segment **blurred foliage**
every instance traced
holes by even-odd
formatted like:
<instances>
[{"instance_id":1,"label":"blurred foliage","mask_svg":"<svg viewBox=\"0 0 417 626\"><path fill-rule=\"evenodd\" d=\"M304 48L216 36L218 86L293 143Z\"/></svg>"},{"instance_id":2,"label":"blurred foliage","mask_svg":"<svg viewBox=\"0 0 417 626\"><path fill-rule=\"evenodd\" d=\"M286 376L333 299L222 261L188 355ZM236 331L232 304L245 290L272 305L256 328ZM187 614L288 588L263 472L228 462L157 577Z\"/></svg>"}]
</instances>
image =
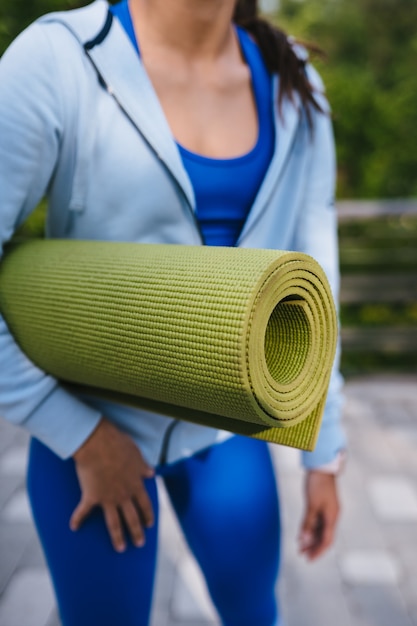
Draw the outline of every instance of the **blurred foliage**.
<instances>
[{"instance_id":1,"label":"blurred foliage","mask_svg":"<svg viewBox=\"0 0 417 626\"><path fill-rule=\"evenodd\" d=\"M0 53L2 53L9 43L29 24L38 17L43 14L53 11L75 7L77 3L70 0L0 0Z\"/></svg>"},{"instance_id":2,"label":"blurred foliage","mask_svg":"<svg viewBox=\"0 0 417 626\"><path fill-rule=\"evenodd\" d=\"M416 303L400 304L371 303L348 305L343 305L341 314L343 326L357 326L376 327L380 326L385 327L392 325L411 326L417 326L417 301Z\"/></svg>"},{"instance_id":3,"label":"blurred foliage","mask_svg":"<svg viewBox=\"0 0 417 626\"><path fill-rule=\"evenodd\" d=\"M367 352L358 353L344 351L342 357L341 369L343 376L347 379L360 376L378 374L417 374L416 355L407 353L403 354L393 353Z\"/></svg>"},{"instance_id":4,"label":"blurred foliage","mask_svg":"<svg viewBox=\"0 0 417 626\"><path fill-rule=\"evenodd\" d=\"M417 129L417 11L417 0L280 0L280 9L277 16L277 23L290 33L302 40L315 42L327 53L327 60L315 62L324 79L333 113L338 155L338 197L384 198L417 196L417 151L414 146Z\"/></svg>"},{"instance_id":5,"label":"blurred foliage","mask_svg":"<svg viewBox=\"0 0 417 626\"><path fill-rule=\"evenodd\" d=\"M347 221L339 223L339 234L342 282L344 276L358 274L393 276L407 275L416 277L417 263L412 264L407 262L404 252L417 253L417 215L404 215ZM340 312L342 328L379 329L382 335L391 329L400 328L415 333L417 326L417 293L410 293L412 301L406 303L393 301L379 302L372 301L372 289L365 299L349 304L342 304ZM380 372L417 373L417 354L413 352L389 351L382 349L370 351L365 349L350 351L345 347L342 353L341 370L346 377ZM375 263L375 252L382 253L380 261Z\"/></svg>"},{"instance_id":6,"label":"blurred foliage","mask_svg":"<svg viewBox=\"0 0 417 626\"><path fill-rule=\"evenodd\" d=\"M417 267L417 216L404 214L381 218L364 219L341 223L339 228L340 256L341 267L344 273L354 274L352 273L375 272L389 274L393 274L405 271L416 273Z\"/></svg>"},{"instance_id":7,"label":"blurred foliage","mask_svg":"<svg viewBox=\"0 0 417 626\"><path fill-rule=\"evenodd\" d=\"M417 196L417 151L415 147L415 136L417 132L417 31L417 0L280 0L276 21L291 34L301 39L317 43L327 54L327 62L316 61L325 81L333 112L338 155L338 197L404 197ZM88 3L75 0L0 0L0 53L25 26L38 16L49 11L75 7Z\"/></svg>"},{"instance_id":8,"label":"blurred foliage","mask_svg":"<svg viewBox=\"0 0 417 626\"><path fill-rule=\"evenodd\" d=\"M40 16L50 12L76 8L90 3L86 0L0 0L0 56L10 43L23 29ZM110 3L114 4L115 0Z\"/></svg>"}]
</instances>

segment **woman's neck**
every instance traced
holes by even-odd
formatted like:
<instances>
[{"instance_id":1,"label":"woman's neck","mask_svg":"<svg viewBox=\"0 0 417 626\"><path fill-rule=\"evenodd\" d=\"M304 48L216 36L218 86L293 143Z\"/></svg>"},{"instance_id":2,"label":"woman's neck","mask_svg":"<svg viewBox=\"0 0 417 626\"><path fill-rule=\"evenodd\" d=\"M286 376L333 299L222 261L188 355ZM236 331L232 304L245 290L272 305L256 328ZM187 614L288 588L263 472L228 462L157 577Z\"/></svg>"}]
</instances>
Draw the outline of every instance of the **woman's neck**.
<instances>
[{"instance_id":1,"label":"woman's neck","mask_svg":"<svg viewBox=\"0 0 417 626\"><path fill-rule=\"evenodd\" d=\"M255 145L258 129L258 122L251 84L250 72L243 58L236 32L232 25L235 0L128 0L143 65L151 81L173 135L178 142L193 152L213 158L232 158L246 153Z\"/></svg>"},{"instance_id":2,"label":"woman's neck","mask_svg":"<svg viewBox=\"0 0 417 626\"><path fill-rule=\"evenodd\" d=\"M231 25L236 0L129 0L129 5L135 27L139 33L141 41L146 40L151 47L157 46L172 50L176 55L183 55L189 59L210 61L222 56L229 48L234 46L234 36Z\"/></svg>"}]
</instances>

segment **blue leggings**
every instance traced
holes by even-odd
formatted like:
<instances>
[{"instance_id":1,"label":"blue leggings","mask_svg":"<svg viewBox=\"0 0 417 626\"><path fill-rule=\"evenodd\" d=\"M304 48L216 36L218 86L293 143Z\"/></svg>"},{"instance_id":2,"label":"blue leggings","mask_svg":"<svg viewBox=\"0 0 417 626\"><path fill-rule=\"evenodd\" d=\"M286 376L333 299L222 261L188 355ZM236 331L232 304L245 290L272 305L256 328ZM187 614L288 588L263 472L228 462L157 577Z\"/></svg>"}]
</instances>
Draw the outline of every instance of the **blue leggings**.
<instances>
[{"instance_id":1,"label":"blue leggings","mask_svg":"<svg viewBox=\"0 0 417 626\"><path fill-rule=\"evenodd\" d=\"M190 458L162 468L160 472L188 543L203 572L212 598L224 626L274 626L278 620L275 587L279 564L280 522L276 485L268 448L264 442L236 436L219 445L211 447ZM73 461L63 461L36 440L32 440L28 473L28 490L35 521L51 573L63 626L116 626L148 626L151 607L157 545L158 507L156 479L147 480L147 487L154 508L156 522L153 528L146 531L146 545L136 549L131 543L123 554L116 553L112 548L100 509L96 509L77 532L69 531L69 519L81 496Z\"/></svg>"}]
</instances>

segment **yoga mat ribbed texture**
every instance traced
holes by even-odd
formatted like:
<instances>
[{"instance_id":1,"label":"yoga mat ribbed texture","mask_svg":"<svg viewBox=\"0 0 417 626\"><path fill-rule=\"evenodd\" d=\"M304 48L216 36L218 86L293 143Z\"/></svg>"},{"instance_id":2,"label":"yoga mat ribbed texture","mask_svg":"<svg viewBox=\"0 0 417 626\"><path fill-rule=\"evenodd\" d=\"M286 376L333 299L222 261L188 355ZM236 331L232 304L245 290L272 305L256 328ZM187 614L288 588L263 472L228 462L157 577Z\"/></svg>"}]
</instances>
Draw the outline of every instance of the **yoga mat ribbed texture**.
<instances>
[{"instance_id":1,"label":"yoga mat ribbed texture","mask_svg":"<svg viewBox=\"0 0 417 626\"><path fill-rule=\"evenodd\" d=\"M320 266L309 256L298 253L267 250L64 240L39 240L10 245L0 265L0 309L17 341L29 358L46 371L72 385L71 389L85 391L176 417L304 449L314 448L324 406L336 344L337 320L328 282Z\"/></svg>"}]
</instances>

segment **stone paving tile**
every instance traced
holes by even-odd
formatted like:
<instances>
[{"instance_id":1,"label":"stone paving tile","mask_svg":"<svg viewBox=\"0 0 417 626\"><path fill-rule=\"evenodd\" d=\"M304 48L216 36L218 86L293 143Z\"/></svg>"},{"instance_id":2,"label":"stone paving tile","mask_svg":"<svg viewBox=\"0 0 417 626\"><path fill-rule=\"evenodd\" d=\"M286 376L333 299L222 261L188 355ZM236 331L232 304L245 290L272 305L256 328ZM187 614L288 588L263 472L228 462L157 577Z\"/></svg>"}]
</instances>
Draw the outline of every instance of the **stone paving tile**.
<instances>
[{"instance_id":1,"label":"stone paving tile","mask_svg":"<svg viewBox=\"0 0 417 626\"><path fill-rule=\"evenodd\" d=\"M338 532L338 545L344 549L356 549L363 548L384 549L386 545L385 535L374 513L364 486L364 479L361 467L353 462L349 462L343 475L339 480L340 487L341 513Z\"/></svg>"},{"instance_id":2,"label":"stone paving tile","mask_svg":"<svg viewBox=\"0 0 417 626\"><path fill-rule=\"evenodd\" d=\"M368 487L382 478L392 480L404 479L414 494L417 487L417 378L405 381L392 379L349 381L347 386L346 427L350 444L350 457L347 469L340 481L343 509L337 542L326 557L315 563L308 563L297 554L297 536L303 508L303 473L299 465L299 451L272 446L280 487L284 541L282 573L279 590L283 613L288 626L384 626L417 626L417 526L414 519L407 522L382 519L377 512ZM22 572L32 576L32 587L37 589L37 601L45 608L40 626L60 626L51 598L41 552L31 524L26 522L5 524L2 514L14 502L12 510L22 513L25 509L22 493L27 435L0 421L0 611L4 611L16 595L24 594L28 578L22 580ZM161 546L158 557L158 568L152 626L214 626L218 623L207 607L204 586L186 548L166 495L161 488L161 507L164 511L160 527ZM358 583L358 570L353 569L357 576L346 576L346 563L356 565L372 554L389 555L398 568L387 583L389 567L379 564L378 574L385 570L386 584ZM4 626L18 626L13 622ZM39 626L31 620L30 626Z\"/></svg>"},{"instance_id":3,"label":"stone paving tile","mask_svg":"<svg viewBox=\"0 0 417 626\"><path fill-rule=\"evenodd\" d=\"M284 526L287 536L285 544L281 594L284 613L289 626L305 626L307 614L309 625L330 626L337 624L392 626L409 626L411 585L408 585L408 595L401 585L402 578L398 560L390 561L391 569L385 565L385 577L391 572L389 592L384 598L381 618L380 597L386 586L364 585L345 585L341 575L340 564L347 549L357 549L359 555L368 556L364 549L383 550L386 556L389 544L389 531L376 516L366 488L366 477L371 469L389 470L397 473L404 465L402 450L400 455L379 422L378 412L373 410L373 397L363 389L363 396L356 397L354 388L348 398L346 416L350 448L349 461L344 476L340 479L343 513L334 552L338 568L334 568L326 559L303 570L301 563L297 561L296 550L290 547L296 534L293 527L301 510L297 494L302 483L299 476L291 479L282 472L290 472L291 466L278 463L278 474L282 476L281 486ZM393 548L387 556L397 555ZM326 576L320 569L325 563ZM335 576L333 581L327 579L328 574ZM397 396L391 391L391 396L397 401ZM375 447L371 449L369 441L373 442ZM414 563L414 572L417 564L417 559ZM414 406L415 416L417 402Z\"/></svg>"},{"instance_id":4,"label":"stone paving tile","mask_svg":"<svg viewBox=\"0 0 417 626\"><path fill-rule=\"evenodd\" d=\"M378 420L377 413L368 418L363 410L364 401L361 405L356 402L348 401L345 413L345 426L348 432L349 450L349 459L358 464L364 471L389 471L398 472L401 468L401 459L397 457L394 449L381 426ZM368 414L373 412L373 407L368 407ZM372 398L370 398L368 403L372 403Z\"/></svg>"},{"instance_id":5,"label":"stone paving tile","mask_svg":"<svg viewBox=\"0 0 417 626\"><path fill-rule=\"evenodd\" d=\"M175 579L171 605L171 614L173 622L180 624L201 622L211 626L217 626L220 624L208 593L202 576L194 560L189 553L184 551L184 555L178 565L178 573Z\"/></svg>"},{"instance_id":6,"label":"stone paving tile","mask_svg":"<svg viewBox=\"0 0 417 626\"><path fill-rule=\"evenodd\" d=\"M280 475L291 474L300 474L300 454L299 450L290 447L270 445L270 448L272 457L278 472Z\"/></svg>"},{"instance_id":7,"label":"stone paving tile","mask_svg":"<svg viewBox=\"0 0 417 626\"><path fill-rule=\"evenodd\" d=\"M32 518L26 490L23 487L16 491L6 503L3 507L0 516L3 522L12 523L23 523L32 524Z\"/></svg>"},{"instance_id":8,"label":"stone paving tile","mask_svg":"<svg viewBox=\"0 0 417 626\"><path fill-rule=\"evenodd\" d=\"M26 475L27 459L27 446L12 446L6 450L0 459L0 475L5 476L17 476L23 479Z\"/></svg>"},{"instance_id":9,"label":"stone paving tile","mask_svg":"<svg viewBox=\"0 0 417 626\"><path fill-rule=\"evenodd\" d=\"M346 600L344 587L339 577L334 552L315 563L307 563L298 558L286 559L283 564L280 586L281 610L286 623L291 626L356 626L352 620L350 611Z\"/></svg>"},{"instance_id":10,"label":"stone paving tile","mask_svg":"<svg viewBox=\"0 0 417 626\"><path fill-rule=\"evenodd\" d=\"M12 426L7 422L1 419L0 420L0 454L3 454L15 441L18 434L17 429Z\"/></svg>"},{"instance_id":11,"label":"stone paving tile","mask_svg":"<svg viewBox=\"0 0 417 626\"><path fill-rule=\"evenodd\" d=\"M417 573L414 571L410 571L412 572L407 573L401 586L402 597L404 597L410 618L413 626L417 626Z\"/></svg>"},{"instance_id":12,"label":"stone paving tile","mask_svg":"<svg viewBox=\"0 0 417 626\"><path fill-rule=\"evenodd\" d=\"M32 540L28 541L25 548L22 558L22 563L24 563L25 567L34 568L46 568L45 560L41 546L37 536L34 531Z\"/></svg>"},{"instance_id":13,"label":"stone paving tile","mask_svg":"<svg viewBox=\"0 0 417 626\"><path fill-rule=\"evenodd\" d=\"M177 572L178 563L181 556L182 545L177 521L172 510L167 493L161 480L158 478L158 493L161 513L159 527L159 546L152 613L151 620L151 626L170 626L169 619L172 596Z\"/></svg>"},{"instance_id":14,"label":"stone paving tile","mask_svg":"<svg viewBox=\"0 0 417 626\"><path fill-rule=\"evenodd\" d=\"M339 565L342 577L345 582L354 585L380 584L395 585L399 583L401 575L401 569L398 560L392 556L389 552L381 550L353 550L345 552L339 559Z\"/></svg>"},{"instance_id":15,"label":"stone paving tile","mask_svg":"<svg viewBox=\"0 0 417 626\"><path fill-rule=\"evenodd\" d=\"M283 553L281 574L278 589L282 615L287 626L316 626L355 626L351 619L344 595L344 588L339 574L335 549L331 550L323 559L313 563L308 562L298 554L297 538L303 510L303 502L302 498L304 474L300 466L300 453L294 450L273 446L271 450L274 463L277 469L281 502L281 514L283 530Z\"/></svg>"},{"instance_id":16,"label":"stone paving tile","mask_svg":"<svg viewBox=\"0 0 417 626\"><path fill-rule=\"evenodd\" d=\"M385 427L385 435L390 438L392 448L397 456L400 460L402 470L408 473L417 480L417 430L414 416L414 427L408 426L400 426L394 425ZM417 407L415 410L415 414L417 414Z\"/></svg>"},{"instance_id":17,"label":"stone paving tile","mask_svg":"<svg viewBox=\"0 0 417 626\"><path fill-rule=\"evenodd\" d=\"M23 525L16 526L8 524L0 524L0 595L4 590L21 562L25 551L27 547L34 535L33 529L29 529ZM1 594L0 596L0 605L1 603Z\"/></svg>"},{"instance_id":18,"label":"stone paving tile","mask_svg":"<svg viewBox=\"0 0 417 626\"><path fill-rule=\"evenodd\" d=\"M0 513L3 508L10 499L17 489L21 488L22 484L22 479L17 476L0 476Z\"/></svg>"},{"instance_id":19,"label":"stone paving tile","mask_svg":"<svg viewBox=\"0 0 417 626\"><path fill-rule=\"evenodd\" d=\"M391 523L384 525L386 540L388 546L392 553L395 553L404 565L407 571L411 571L415 569L417 575L417 525L413 523Z\"/></svg>"},{"instance_id":20,"label":"stone paving tile","mask_svg":"<svg viewBox=\"0 0 417 626\"><path fill-rule=\"evenodd\" d=\"M45 625L46 626L61 626L61 624L56 608L54 608L51 612L51 613Z\"/></svg>"},{"instance_id":21,"label":"stone paving tile","mask_svg":"<svg viewBox=\"0 0 417 626\"><path fill-rule=\"evenodd\" d=\"M371 479L367 479L367 488L372 505L378 518L382 521L413 522L417 521L417 487L406 476L385 475L381 476L375 476Z\"/></svg>"},{"instance_id":22,"label":"stone paving tile","mask_svg":"<svg viewBox=\"0 0 417 626\"><path fill-rule=\"evenodd\" d=\"M391 523L386 525L386 531L387 541L391 554L395 555L402 565L403 573L400 583L399 588L403 597L412 620L413 625L417 624L417 524L395 524Z\"/></svg>"},{"instance_id":23,"label":"stone paving tile","mask_svg":"<svg viewBox=\"0 0 417 626\"><path fill-rule=\"evenodd\" d=\"M399 376L393 375L377 375L350 379L348 382L350 396L357 398L365 398L368 402L371 397L376 406L379 403L391 405L394 403L409 401L414 409L417 404L417 389L416 385L417 379L416 375L403 375Z\"/></svg>"},{"instance_id":24,"label":"stone paving tile","mask_svg":"<svg viewBox=\"0 0 417 626\"><path fill-rule=\"evenodd\" d=\"M397 456L395 449L385 431L377 427L366 427L357 422L355 431L350 430L350 436L349 440L358 462L366 474L370 472L378 473L387 472L399 473L402 468L401 458Z\"/></svg>"},{"instance_id":25,"label":"stone paving tile","mask_svg":"<svg viewBox=\"0 0 417 626\"><path fill-rule=\"evenodd\" d=\"M391 585L377 585L367 584L346 586L345 594L355 626L416 626L411 616L417 614L414 599L416 593L409 581L417 574L417 558L413 558L411 546L417 546L417 530L414 521L404 522L382 519L378 512L389 510L392 517L393 500L398 498L399 492L393 495L386 490L387 484L392 488L398 478L404 478L408 487L403 495L408 496L414 489L417 465L416 460L417 424L415 417L417 413L417 381L414 377L412 384L401 385L396 389L393 381L361 381L357 384L349 384L349 405L358 401L365 406L368 402L368 413L363 415L356 411L347 415L347 427L350 445L350 459L346 473L341 483L345 498L345 508L340 528L339 553L341 562L348 549L361 549L358 554L362 560L365 553L371 549L384 550L398 566L393 568ZM381 478L389 482L378 483L379 511L375 507L375 501L370 498L368 484ZM397 511L404 506L402 498ZM407 554L412 567L408 568ZM413 518L413 512L406 515ZM368 437L372 445L367 443Z\"/></svg>"},{"instance_id":26,"label":"stone paving tile","mask_svg":"<svg viewBox=\"0 0 417 626\"><path fill-rule=\"evenodd\" d=\"M0 604L0 624L6 626L45 626L54 606L54 598L49 577L45 570L31 569L21 569L15 575L5 591Z\"/></svg>"},{"instance_id":27,"label":"stone paving tile","mask_svg":"<svg viewBox=\"0 0 417 626\"><path fill-rule=\"evenodd\" d=\"M160 521L159 536L160 546L155 591L155 598L152 619L152 626L195 626L216 626L218 623L200 571L189 553L162 481L158 481L158 488L161 511L164 511Z\"/></svg>"},{"instance_id":28,"label":"stone paving tile","mask_svg":"<svg viewBox=\"0 0 417 626\"><path fill-rule=\"evenodd\" d=\"M346 588L345 594L352 612L354 626L412 626L412 622L401 594L395 586L379 585L359 585Z\"/></svg>"}]
</instances>

